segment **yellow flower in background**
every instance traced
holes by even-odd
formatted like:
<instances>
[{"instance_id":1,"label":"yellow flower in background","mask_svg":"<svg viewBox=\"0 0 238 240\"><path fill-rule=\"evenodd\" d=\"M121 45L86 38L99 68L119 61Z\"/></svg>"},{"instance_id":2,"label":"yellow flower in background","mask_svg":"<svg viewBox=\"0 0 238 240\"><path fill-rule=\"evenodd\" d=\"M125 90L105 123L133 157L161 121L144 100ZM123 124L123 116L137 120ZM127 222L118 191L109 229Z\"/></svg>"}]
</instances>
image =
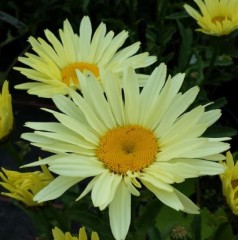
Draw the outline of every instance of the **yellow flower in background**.
<instances>
[{"instance_id":1,"label":"yellow flower in background","mask_svg":"<svg viewBox=\"0 0 238 240\"><path fill-rule=\"evenodd\" d=\"M222 183L223 194L226 198L226 200L232 211L235 215L238 215L238 160L234 165L234 162L232 154L229 152L227 152L226 157L226 163L223 163L223 164L225 168L225 172L222 174L220 176Z\"/></svg>"},{"instance_id":2,"label":"yellow flower in background","mask_svg":"<svg viewBox=\"0 0 238 240\"><path fill-rule=\"evenodd\" d=\"M206 34L217 36L227 35L234 31L234 30L238 29L238 1L236 0L194 0L198 6L201 12L196 11L195 9L190 6L186 4L184 6L189 15L193 17L201 28L197 29L197 30L202 32Z\"/></svg>"},{"instance_id":3,"label":"yellow flower in background","mask_svg":"<svg viewBox=\"0 0 238 240\"><path fill-rule=\"evenodd\" d=\"M79 35L75 34L70 24L67 20L64 21L63 28L59 30L60 38L60 42L52 32L45 30L46 37L49 43L41 38L36 39L32 37L29 38L29 41L36 54L26 53L24 57L19 57L19 60L30 68L17 67L14 69L18 70L33 82L26 83L15 86L18 89L27 89L29 94L33 94L42 97L52 97L55 93L68 94L69 88L80 89L80 79L77 79L76 70L80 70L83 74L93 74L100 82L100 67L108 69L117 74L121 75L124 68L129 65L135 69L145 67L150 65L156 61L156 57L148 56L147 52L134 55L139 49L140 43L137 42L125 48L121 48L128 36L128 31L123 31L114 37L114 31L106 32L106 24L101 23L93 35L92 28L89 17L84 17L81 22L80 26ZM145 81L145 76L141 76L141 82Z\"/></svg>"},{"instance_id":4,"label":"yellow flower in background","mask_svg":"<svg viewBox=\"0 0 238 240\"><path fill-rule=\"evenodd\" d=\"M10 192L2 192L1 194L17 200L22 202L27 206L33 206L42 205L37 202L33 200L33 198L40 190L46 186L53 180L53 176L51 174L48 170L46 166L41 166L43 172L39 171L22 173L20 172L7 170L3 168L2 167L2 172L0 172L0 178L2 181L0 184L2 187L9 191Z\"/></svg>"},{"instance_id":5,"label":"yellow flower in background","mask_svg":"<svg viewBox=\"0 0 238 240\"><path fill-rule=\"evenodd\" d=\"M54 155L25 166L49 165L49 170L60 175L35 196L34 200L41 202L56 199L72 186L87 178L91 179L87 186L77 200L82 198L91 191L92 204L102 210L109 206L109 216L112 232L116 240L125 239L131 222L131 195L140 196L141 183L152 192L163 203L176 210L181 210L188 213L198 213L198 207L182 193L172 186L173 183L179 183L188 178L192 178L204 175L214 175L222 173L224 169L220 163L214 162L225 158L221 153L229 148L229 144L221 142L230 138L213 138L201 137L208 127L218 120L221 114L220 110L205 111L205 106L201 105L184 113L194 101L199 91L198 87L193 87L183 94L178 92L184 80L184 74L179 74L166 80L166 66L162 64L153 71L142 91L138 83L138 76L131 67L123 73L123 94L120 85L114 78L116 76L109 71L102 71L101 84L93 76L85 77L80 71L76 72L81 80L82 95L72 90L71 95L72 100L62 95L54 95L53 100L60 112L46 109L48 112L52 113L59 122L30 122L25 124L36 131L32 133L25 133L21 136L36 146L53 153Z\"/></svg>"},{"instance_id":6,"label":"yellow flower in background","mask_svg":"<svg viewBox=\"0 0 238 240\"><path fill-rule=\"evenodd\" d=\"M79 231L78 237L74 237L68 232L64 233L57 227L55 227L52 231L54 239L53 240L91 240L99 240L99 237L97 233L96 232L92 232L91 237L90 239L88 238L84 227L80 228Z\"/></svg>"},{"instance_id":7,"label":"yellow flower in background","mask_svg":"<svg viewBox=\"0 0 238 240\"><path fill-rule=\"evenodd\" d=\"M13 120L12 101L11 95L9 92L9 86L8 81L5 81L3 84L2 88L2 92L0 95L0 140L7 136L11 131L13 126Z\"/></svg>"}]
</instances>

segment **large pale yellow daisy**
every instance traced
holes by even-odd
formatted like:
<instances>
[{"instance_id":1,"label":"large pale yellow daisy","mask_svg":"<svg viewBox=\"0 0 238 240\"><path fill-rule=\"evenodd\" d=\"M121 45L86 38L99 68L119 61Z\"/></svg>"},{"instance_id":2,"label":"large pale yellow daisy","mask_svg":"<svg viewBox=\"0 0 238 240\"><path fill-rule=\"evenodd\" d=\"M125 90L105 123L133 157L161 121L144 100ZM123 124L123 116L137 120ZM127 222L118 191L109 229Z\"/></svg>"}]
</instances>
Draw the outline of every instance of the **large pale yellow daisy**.
<instances>
[{"instance_id":1,"label":"large pale yellow daisy","mask_svg":"<svg viewBox=\"0 0 238 240\"><path fill-rule=\"evenodd\" d=\"M59 29L60 41L50 30L45 30L45 35L48 42L40 38L36 39L30 36L29 41L36 54L27 52L24 57L19 57L19 61L28 67L16 67L14 68L33 81L14 86L18 89L27 89L29 94L33 94L42 97L51 97L56 93L64 94L69 94L69 88L80 89L80 80L76 75L76 70L80 70L85 75L89 73L93 74L100 81L101 78L100 67L108 69L120 76L125 66L131 65L134 69L145 67L150 65L156 61L156 57L152 56L148 56L147 52L136 54L141 44L137 42L125 48L121 48L128 37L128 31L123 31L115 36L113 30L107 33L105 24L101 23L93 35L92 28L89 17L85 16L80 23L79 36L74 32L68 20L64 20L63 29ZM146 78L141 74L141 85Z\"/></svg>"},{"instance_id":2,"label":"large pale yellow daisy","mask_svg":"<svg viewBox=\"0 0 238 240\"><path fill-rule=\"evenodd\" d=\"M57 95L52 98L60 112L44 109L54 115L58 122L30 122L25 124L36 131L32 133L25 133L21 136L44 150L54 153L54 155L37 162L27 165L34 166L41 164L49 164L49 170L59 175L53 182L35 196L35 200L40 202L55 199L62 195L67 189L87 178L92 178L77 200L82 198L91 191L91 197L94 206L102 210L109 206L110 225L115 239L125 239L128 231L131 219L131 195L140 196L139 188L143 185L156 195L159 200L172 208L189 213L198 213L198 207L184 195L173 187L172 184L182 182L187 178L192 178L204 175L215 175L223 172L223 166L215 160L225 159L221 153L230 147L222 141L229 138L209 138L201 136L210 125L217 121L221 114L220 110L205 111L205 106L199 106L184 113L193 102L199 91L198 87L194 87L183 94L179 92L184 79L184 74L179 74L166 80L166 66L162 63L150 76L144 88L140 91L137 76L134 70L130 67L123 75L123 93L120 84L112 73L107 71L101 73L101 85L94 76L86 77L78 71L78 76L81 80L82 96L72 90L71 94L72 100L62 95Z\"/></svg>"},{"instance_id":3,"label":"large pale yellow daisy","mask_svg":"<svg viewBox=\"0 0 238 240\"><path fill-rule=\"evenodd\" d=\"M206 34L217 36L227 35L234 31L234 30L238 29L238 4L237 0L194 0L200 9L200 13L193 8L187 4L184 5L185 8L189 15L190 15L196 20L198 25L202 28L196 29Z\"/></svg>"}]
</instances>

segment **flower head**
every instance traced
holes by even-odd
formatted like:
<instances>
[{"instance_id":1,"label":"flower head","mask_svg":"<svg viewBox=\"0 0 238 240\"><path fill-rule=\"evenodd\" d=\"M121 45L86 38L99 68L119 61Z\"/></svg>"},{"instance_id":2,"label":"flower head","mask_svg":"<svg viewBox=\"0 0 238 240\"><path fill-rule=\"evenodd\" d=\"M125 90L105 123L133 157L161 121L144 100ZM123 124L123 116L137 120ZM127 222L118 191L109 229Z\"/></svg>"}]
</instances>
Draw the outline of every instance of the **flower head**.
<instances>
[{"instance_id":1,"label":"flower head","mask_svg":"<svg viewBox=\"0 0 238 240\"><path fill-rule=\"evenodd\" d=\"M222 174L220 176L222 183L223 194L226 198L226 200L231 209L234 214L238 215L238 162L234 163L234 161L231 153L229 152L227 152L226 157L226 163L223 163L223 164L225 168L225 172Z\"/></svg>"},{"instance_id":2,"label":"flower head","mask_svg":"<svg viewBox=\"0 0 238 240\"><path fill-rule=\"evenodd\" d=\"M217 36L228 35L232 32L238 28L238 7L237 0L194 0L200 9L201 13L198 12L190 6L186 4L184 6L189 15L193 17L201 28L197 29L197 30L202 32L206 34Z\"/></svg>"},{"instance_id":3,"label":"flower head","mask_svg":"<svg viewBox=\"0 0 238 240\"><path fill-rule=\"evenodd\" d=\"M224 159L220 153L228 149L229 145L223 142L226 138L213 138L201 137L205 130L220 117L220 110L205 111L205 106L199 106L184 113L194 100L199 92L198 87L194 87L183 94L178 92L184 80L184 74L178 74L166 81L166 66L162 63L151 75L142 91L140 91L137 76L131 67L123 75L123 94L121 86L110 71L101 73L102 87L93 76L84 78L82 74L78 72L81 81L82 95L72 90L71 94L72 100L62 95L53 96L53 100L61 112L46 110L54 115L59 122L50 122L26 123L27 126L37 131L33 133L24 133L22 137L32 142L32 144L53 153L53 155L38 162L27 165L34 166L41 164L49 164L49 170L59 175L56 179L36 195L34 199L40 202L55 199L61 195L72 186L86 178L93 178L79 197L78 200L91 191L91 197L94 206L102 210L109 206L110 225L115 239L125 239L128 231L131 219L131 194L138 196L142 184L155 194L157 198L170 207L190 213L198 213L198 207L194 204L184 195L170 184L183 182L187 178L197 177L203 175L213 175L221 173L224 169L221 164L209 160L217 160Z\"/></svg>"},{"instance_id":4,"label":"flower head","mask_svg":"<svg viewBox=\"0 0 238 240\"><path fill-rule=\"evenodd\" d=\"M78 237L74 237L68 232L65 233L65 234L57 227L55 227L52 231L54 239L52 240L88 240L88 238L84 227L80 228L79 231ZM91 240L99 240L99 237L97 233L96 232L92 232L91 236Z\"/></svg>"},{"instance_id":5,"label":"flower head","mask_svg":"<svg viewBox=\"0 0 238 240\"><path fill-rule=\"evenodd\" d=\"M123 31L114 37L114 31L106 32L106 25L101 23L93 35L91 23L89 17L84 17L81 22L80 26L79 35L75 34L70 24L67 20L64 21L63 28L59 30L60 40L58 40L54 34L48 30L44 31L49 44L41 38L36 39L32 37L29 38L29 41L36 54L26 53L24 57L20 57L19 61L30 67L29 68L19 67L14 68L35 82L24 83L16 86L17 89L28 89L28 93L44 97L51 97L56 93L64 94L69 94L69 88L80 89L80 85L81 79L77 79L76 70L80 70L83 74L87 75L88 73L92 74L100 81L101 78L100 67L108 69L117 74L121 75L124 68L129 65L135 69L148 66L156 61L156 57L148 56L147 52L135 55L139 48L140 43L137 42L125 48L120 49L124 43L128 36L128 32ZM141 80L145 80L142 76Z\"/></svg>"},{"instance_id":6,"label":"flower head","mask_svg":"<svg viewBox=\"0 0 238 240\"><path fill-rule=\"evenodd\" d=\"M2 88L2 92L0 95L0 139L2 139L8 135L11 131L13 126L13 117L12 104L12 100L10 92L9 94L8 84L9 86L8 81L5 81Z\"/></svg>"},{"instance_id":7,"label":"flower head","mask_svg":"<svg viewBox=\"0 0 238 240\"><path fill-rule=\"evenodd\" d=\"M37 202L33 200L33 198L39 191L50 183L53 179L53 177L46 167L47 166L41 166L42 170L43 171L27 172L23 173L15 171L5 170L7 169L2 168L2 172L0 172L0 177L2 180L2 182L0 182L0 185L10 192L2 192L1 194L12 198L22 202L27 206L33 206L42 205Z\"/></svg>"}]
</instances>

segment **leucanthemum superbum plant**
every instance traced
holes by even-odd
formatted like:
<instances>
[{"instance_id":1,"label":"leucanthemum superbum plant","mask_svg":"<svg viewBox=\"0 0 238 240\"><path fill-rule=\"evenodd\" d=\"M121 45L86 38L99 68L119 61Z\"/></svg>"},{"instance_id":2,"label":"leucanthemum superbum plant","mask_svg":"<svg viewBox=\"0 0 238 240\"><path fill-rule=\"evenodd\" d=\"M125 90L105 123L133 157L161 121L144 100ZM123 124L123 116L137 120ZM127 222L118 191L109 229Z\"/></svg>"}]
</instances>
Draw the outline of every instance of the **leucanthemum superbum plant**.
<instances>
[{"instance_id":1,"label":"leucanthemum superbum plant","mask_svg":"<svg viewBox=\"0 0 238 240\"><path fill-rule=\"evenodd\" d=\"M136 54L140 46L140 41L123 48L122 47L128 37L128 32L124 30L115 36L113 31L107 32L105 23L101 23L93 34L90 18L85 15L80 24L79 35L74 32L68 20L63 21L63 29L59 29L60 40L50 31L46 29L45 34L47 41L41 38L30 37L29 42L35 54L30 52L25 53L25 56L19 58L19 62L23 63L27 67L16 67L14 68L33 81L16 85L15 88L19 89L28 90L28 93L41 97L50 98L56 93L65 95L69 94L69 89L81 89L81 80L76 77L76 71L79 70L86 75L89 73L94 75L100 81L101 77L100 68L109 69L121 77L124 67L129 65L136 69L146 67L157 61L155 56L149 56L148 52ZM142 86L147 77L141 73L140 82Z\"/></svg>"},{"instance_id":2,"label":"leucanthemum superbum plant","mask_svg":"<svg viewBox=\"0 0 238 240\"><path fill-rule=\"evenodd\" d=\"M58 175L52 182L35 196L34 200L40 202L52 200L59 197L72 186L79 183L83 180L90 178L90 181L77 199L77 202L90 192L93 205L101 210L108 207L111 230L115 239L125 239L131 222L131 195L140 197L140 189L143 185L148 189L163 203L174 209L193 214L199 213L199 208L189 198L172 186L173 183L180 183L189 178L193 178L204 175L215 175L224 172L223 165L215 161L225 159L221 153L229 148L229 144L224 142L227 138L211 138L202 136L206 129L219 119L221 113L220 109L206 111L206 106L200 105L188 111L200 89L196 86L183 93L179 92L184 80L184 74L179 73L173 77L166 77L166 66L162 64L152 72L141 92L138 81L138 76L131 67L124 71L122 85L117 80L118 76L109 71L101 70L101 84L94 75L86 76L77 70L77 76L81 83L81 94L70 89L70 99L62 95L53 95L53 100L59 111L44 109L55 116L57 122L29 122L25 124L35 132L23 133L22 138L41 148L54 154L40 161L24 165L28 167L47 164L50 171Z\"/></svg>"}]
</instances>

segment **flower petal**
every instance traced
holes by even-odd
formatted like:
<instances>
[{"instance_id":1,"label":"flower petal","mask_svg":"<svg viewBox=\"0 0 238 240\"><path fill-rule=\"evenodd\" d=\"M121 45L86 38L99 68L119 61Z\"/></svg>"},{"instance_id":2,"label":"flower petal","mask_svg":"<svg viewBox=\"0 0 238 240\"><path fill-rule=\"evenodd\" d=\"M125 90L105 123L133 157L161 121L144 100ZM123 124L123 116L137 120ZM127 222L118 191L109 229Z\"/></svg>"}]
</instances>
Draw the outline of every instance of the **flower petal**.
<instances>
[{"instance_id":1,"label":"flower petal","mask_svg":"<svg viewBox=\"0 0 238 240\"><path fill-rule=\"evenodd\" d=\"M109 212L110 224L113 235L116 240L123 240L125 239L129 229L131 218L131 195L126 185L123 181L121 181L117 191L112 201L109 206Z\"/></svg>"},{"instance_id":2,"label":"flower petal","mask_svg":"<svg viewBox=\"0 0 238 240\"><path fill-rule=\"evenodd\" d=\"M59 197L67 190L72 186L79 182L83 180L85 178L77 177L70 177L60 176L56 178L49 184L49 185L36 194L33 200L38 202L42 202L51 200L55 199Z\"/></svg>"}]
</instances>

